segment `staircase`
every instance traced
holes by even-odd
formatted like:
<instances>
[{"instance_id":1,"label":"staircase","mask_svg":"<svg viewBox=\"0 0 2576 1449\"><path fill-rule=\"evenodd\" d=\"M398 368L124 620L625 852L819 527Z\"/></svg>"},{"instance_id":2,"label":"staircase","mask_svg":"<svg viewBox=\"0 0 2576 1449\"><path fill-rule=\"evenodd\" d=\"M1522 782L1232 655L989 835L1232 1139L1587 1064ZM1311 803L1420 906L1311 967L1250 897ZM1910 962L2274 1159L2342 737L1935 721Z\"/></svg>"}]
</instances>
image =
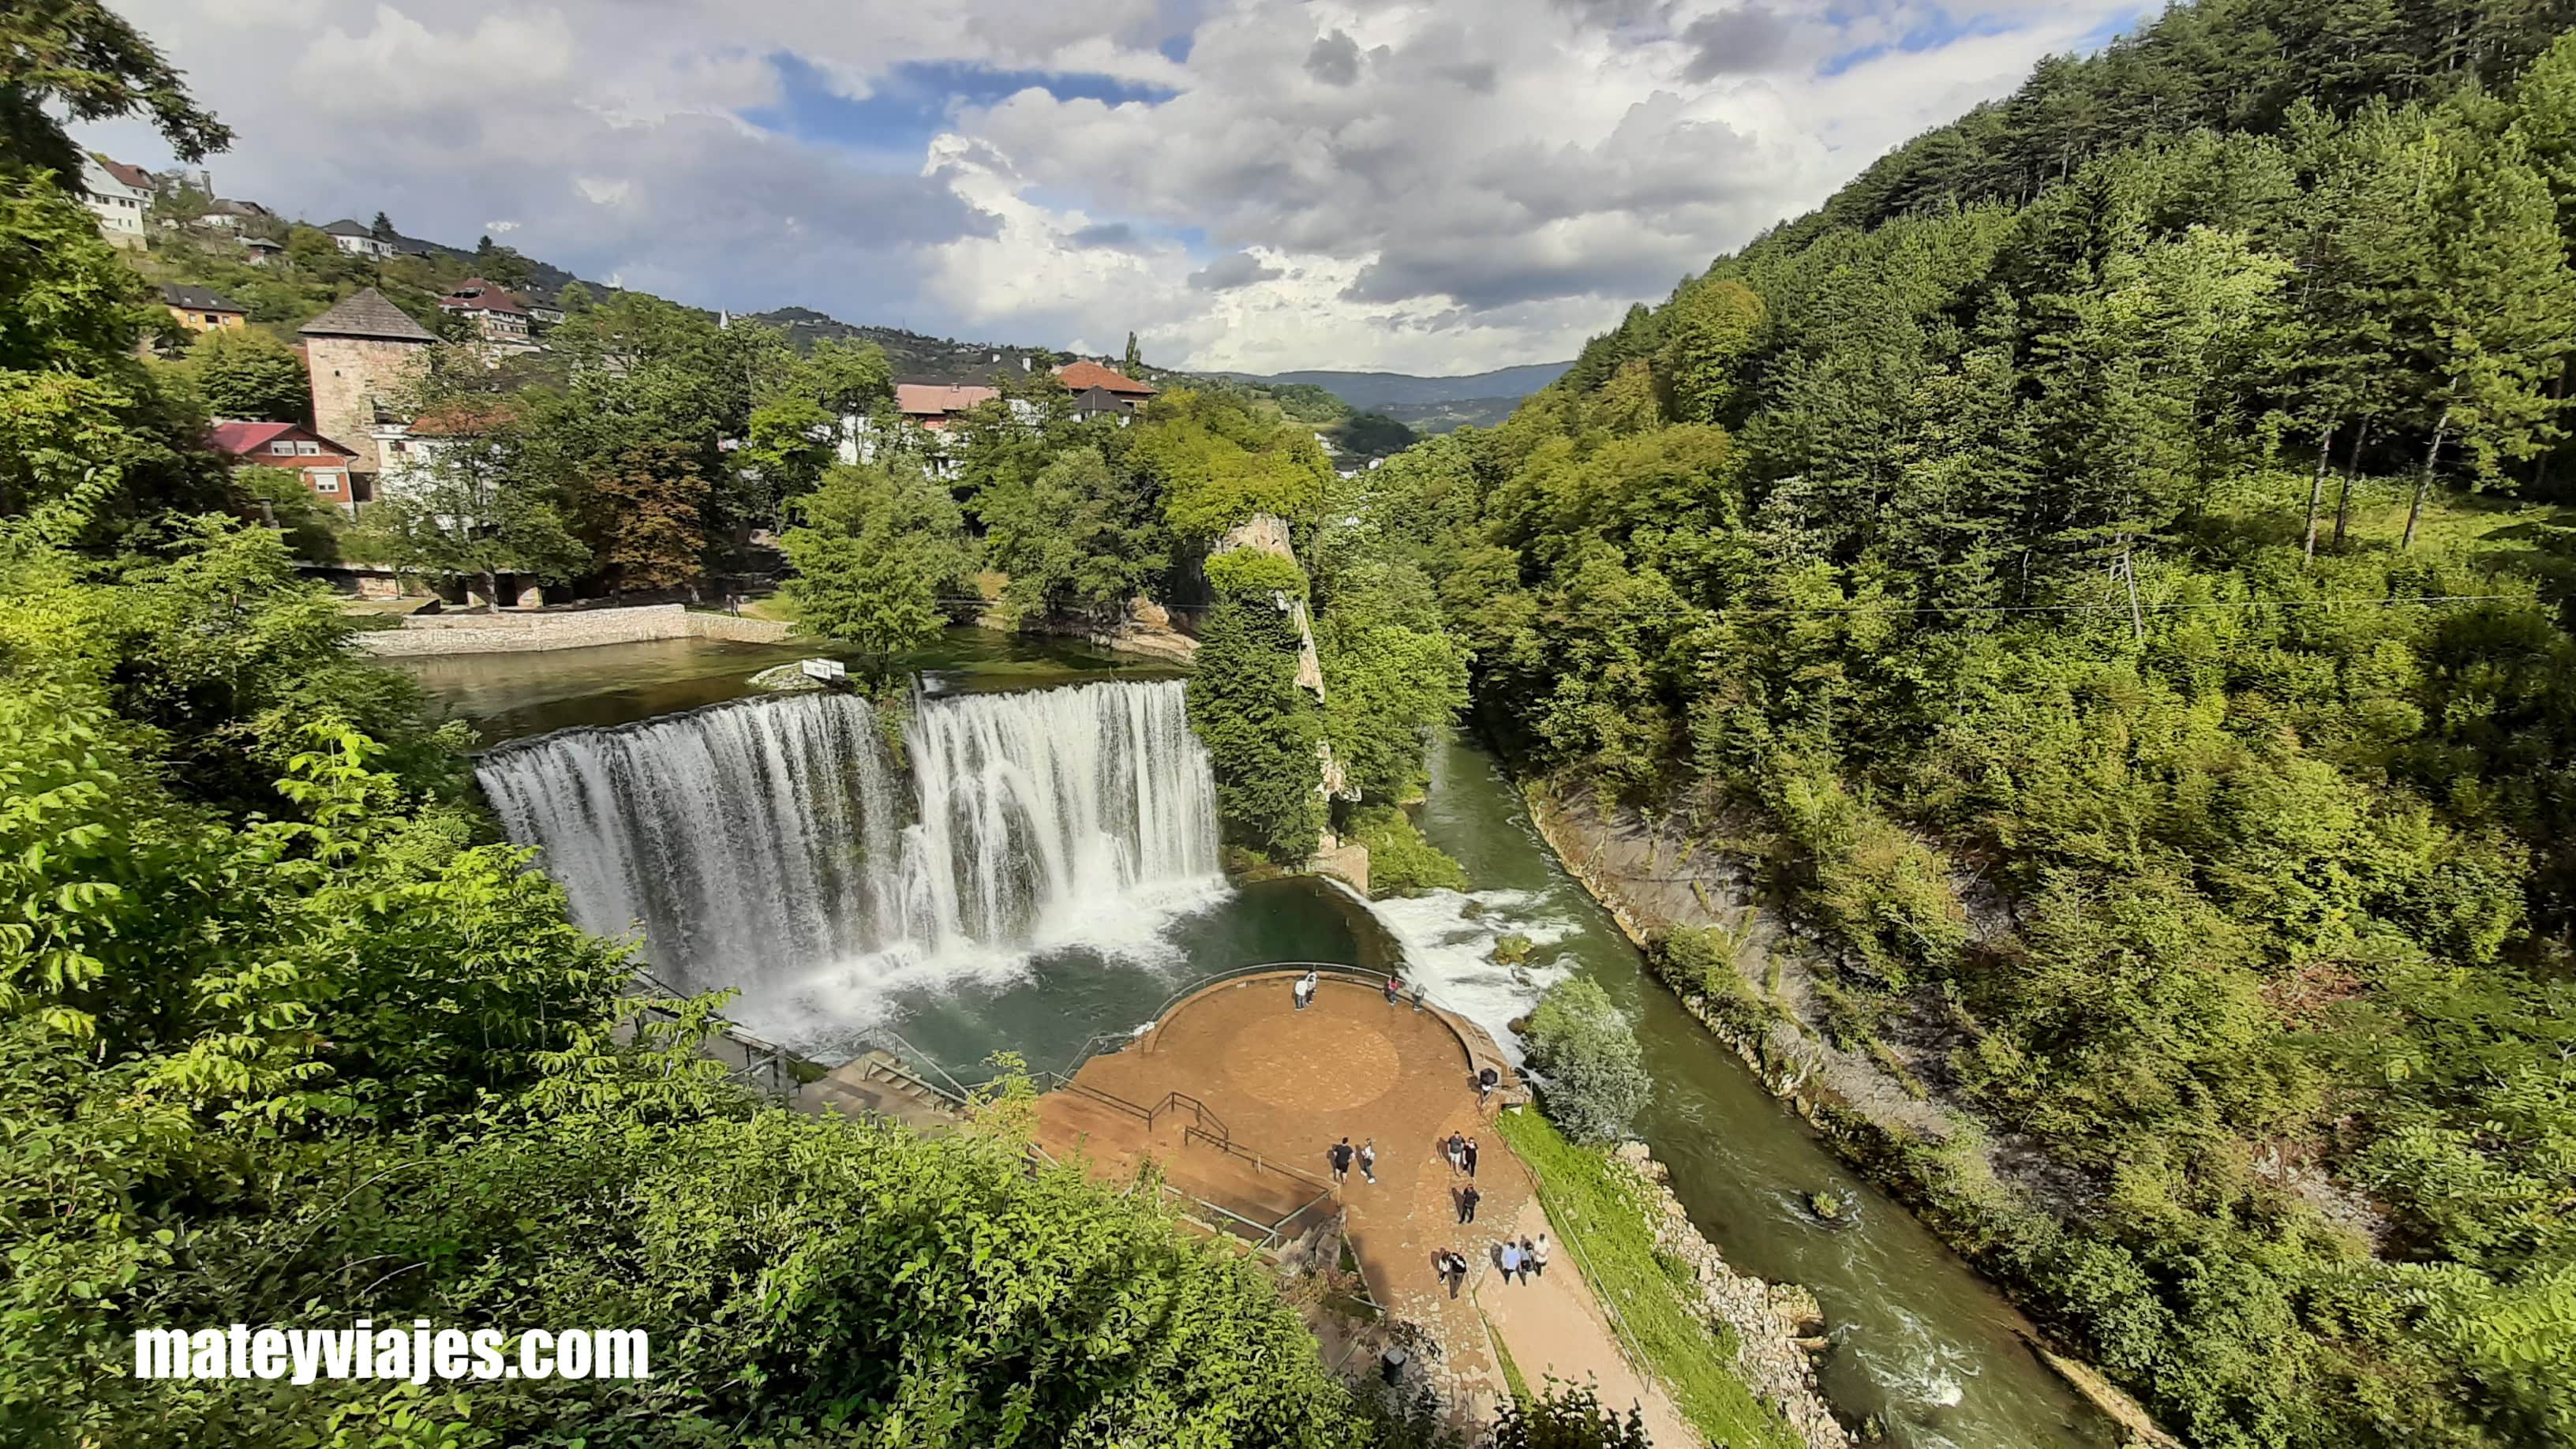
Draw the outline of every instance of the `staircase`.
<instances>
[{"instance_id":1,"label":"staircase","mask_svg":"<svg viewBox=\"0 0 2576 1449\"><path fill-rule=\"evenodd\" d=\"M827 1076L800 1089L793 1102L799 1110L815 1113L837 1111L850 1116L878 1116L921 1130L951 1127L960 1120L959 1104L952 1095L932 1085L891 1052L875 1048L832 1070Z\"/></svg>"}]
</instances>

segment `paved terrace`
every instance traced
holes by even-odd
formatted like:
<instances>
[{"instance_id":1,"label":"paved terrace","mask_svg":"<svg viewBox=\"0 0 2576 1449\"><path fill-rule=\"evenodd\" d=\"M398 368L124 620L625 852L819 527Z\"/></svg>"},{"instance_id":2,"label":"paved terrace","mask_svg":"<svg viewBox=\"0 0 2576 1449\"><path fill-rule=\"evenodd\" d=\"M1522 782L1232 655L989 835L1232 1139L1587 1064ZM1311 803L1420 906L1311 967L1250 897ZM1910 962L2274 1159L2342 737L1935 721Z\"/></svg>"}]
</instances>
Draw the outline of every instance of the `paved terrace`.
<instances>
[{"instance_id":1,"label":"paved terrace","mask_svg":"<svg viewBox=\"0 0 2576 1449\"><path fill-rule=\"evenodd\" d=\"M1148 1156L1160 1162L1172 1187L1241 1215L1244 1237L1294 1213L1281 1237L1305 1231L1337 1204L1346 1210L1346 1235L1371 1294L1392 1320L1419 1323L1444 1347L1434 1374L1455 1409L1481 1422L1506 1390L1484 1318L1492 1311L1525 1379L1599 1377L1605 1403L1644 1399L1657 1443L1691 1444L1667 1396L1628 1369L1562 1241L1541 1283L1503 1285L1492 1258L1504 1232L1533 1235L1547 1227L1528 1175L1493 1129L1493 1113L1527 1094L1483 1029L1436 1007L1388 1004L1373 973L1326 973L1309 1009L1293 1009L1294 969L1224 979L1178 1000L1133 1044L1085 1062L1068 1085L1039 1099L1039 1144L1056 1157L1083 1156L1103 1175L1125 1180ZM1457 1194L1467 1181L1452 1171L1440 1146L1453 1131L1479 1140L1481 1201L1475 1225L1457 1224ZM1354 1169L1335 1197L1327 1152L1341 1138L1377 1145L1376 1184ZM1468 1287L1453 1299L1432 1271L1435 1251L1455 1248L1473 1265ZM1480 1108L1474 1073L1491 1063L1505 1086Z\"/></svg>"}]
</instances>

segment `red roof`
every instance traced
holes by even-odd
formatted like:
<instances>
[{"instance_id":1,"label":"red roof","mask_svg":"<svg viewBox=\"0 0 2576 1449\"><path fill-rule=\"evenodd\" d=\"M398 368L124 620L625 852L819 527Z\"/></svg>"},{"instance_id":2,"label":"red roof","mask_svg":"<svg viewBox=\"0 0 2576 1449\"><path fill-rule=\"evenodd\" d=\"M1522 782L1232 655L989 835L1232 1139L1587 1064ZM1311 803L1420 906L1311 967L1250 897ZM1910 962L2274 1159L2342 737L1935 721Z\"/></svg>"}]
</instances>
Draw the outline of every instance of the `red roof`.
<instances>
[{"instance_id":1,"label":"red roof","mask_svg":"<svg viewBox=\"0 0 2576 1449\"><path fill-rule=\"evenodd\" d=\"M346 458L358 456L353 450L295 424L271 422L219 421L213 425L208 436L209 446L216 452L233 457L245 457L257 454L264 455L268 444L282 437L317 442Z\"/></svg>"},{"instance_id":2,"label":"red roof","mask_svg":"<svg viewBox=\"0 0 2576 1449\"><path fill-rule=\"evenodd\" d=\"M1085 360L1076 362L1058 370L1056 375L1065 387L1077 393L1096 387L1102 388L1116 395L1131 397L1145 397L1155 395L1159 390L1148 384L1131 379L1104 365Z\"/></svg>"},{"instance_id":3,"label":"red roof","mask_svg":"<svg viewBox=\"0 0 2576 1449\"><path fill-rule=\"evenodd\" d=\"M987 386L948 384L897 383L895 387L897 409L909 417L943 417L955 414L999 397L999 389Z\"/></svg>"},{"instance_id":4,"label":"red roof","mask_svg":"<svg viewBox=\"0 0 2576 1449\"><path fill-rule=\"evenodd\" d=\"M476 310L525 315L528 309L504 289L481 278L468 278L461 282L440 300L440 307L461 310Z\"/></svg>"},{"instance_id":5,"label":"red roof","mask_svg":"<svg viewBox=\"0 0 2576 1449\"><path fill-rule=\"evenodd\" d=\"M154 189L151 175L142 168L115 161L96 153L92 153L92 159L117 180L126 186L149 193Z\"/></svg>"}]
</instances>

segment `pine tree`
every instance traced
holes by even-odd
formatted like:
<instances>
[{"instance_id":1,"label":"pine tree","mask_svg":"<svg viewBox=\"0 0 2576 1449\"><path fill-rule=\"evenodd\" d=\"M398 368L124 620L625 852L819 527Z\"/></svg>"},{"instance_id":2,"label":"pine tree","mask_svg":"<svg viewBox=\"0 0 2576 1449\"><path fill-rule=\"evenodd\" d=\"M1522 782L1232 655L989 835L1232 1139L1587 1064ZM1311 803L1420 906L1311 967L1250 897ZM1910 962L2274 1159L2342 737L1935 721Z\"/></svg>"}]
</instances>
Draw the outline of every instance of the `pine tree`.
<instances>
[{"instance_id":1,"label":"pine tree","mask_svg":"<svg viewBox=\"0 0 2576 1449\"><path fill-rule=\"evenodd\" d=\"M1131 378L1139 377L1143 367L1138 336L1133 330L1128 333L1123 361L1123 374Z\"/></svg>"}]
</instances>

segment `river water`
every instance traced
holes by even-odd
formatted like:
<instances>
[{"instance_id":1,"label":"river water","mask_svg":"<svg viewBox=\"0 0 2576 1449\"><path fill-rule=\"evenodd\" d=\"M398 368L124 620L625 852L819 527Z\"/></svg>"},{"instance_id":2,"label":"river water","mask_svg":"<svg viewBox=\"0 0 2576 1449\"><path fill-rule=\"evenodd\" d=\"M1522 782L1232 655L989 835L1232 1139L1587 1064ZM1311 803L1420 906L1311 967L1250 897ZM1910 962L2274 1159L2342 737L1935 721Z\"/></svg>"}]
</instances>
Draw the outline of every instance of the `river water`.
<instances>
[{"instance_id":1,"label":"river water","mask_svg":"<svg viewBox=\"0 0 2576 1449\"><path fill-rule=\"evenodd\" d=\"M1223 886L1196 843L1144 856L1137 832L1195 791L1137 793L1136 762L1163 777L1189 774L1188 750L1160 731L1171 685L1074 698L1058 684L1172 678L1169 668L1135 668L1081 646L956 630L916 661L927 693L902 769L946 759L924 796L969 801L940 839L870 837L864 786L822 828L846 873L729 840L746 830L791 833L811 811L787 785L825 766L855 780L857 702L759 701L674 719L747 693L748 674L811 650L684 640L536 654L454 657L412 664L423 684L494 743L571 729L487 756L485 782L517 839L554 838L567 860L549 866L574 883L577 915L631 914L660 938L739 913L735 934L645 949L655 968L690 985L752 987L730 1011L758 1030L826 1061L892 1043L963 1073L994 1051L1014 1051L1039 1068L1062 1065L1093 1037L1141 1027L1179 987L1212 971L1282 959L1385 965L1393 952L1443 1000L1511 1043L1507 1025L1552 981L1574 971L1596 978L1635 1021L1656 1091L1639 1125L1699 1228L1742 1270L1810 1287L1833 1325L1823 1387L1840 1410L1880 1418L1892 1443L1920 1449L2090 1449L2115 1443L2111 1429L2020 1344L2016 1311L1910 1216L1854 1175L1657 985L1609 916L1557 865L1491 754L1461 738L1438 745L1423 829L1466 867L1475 889L1363 904L1310 878ZM757 938L762 911L808 916L805 881L830 888L851 922L805 919L799 928L832 937L837 959L792 973ZM1033 863L996 889L1015 903L1001 915L903 899L935 858L989 881L1015 848ZM940 717L944 697L1030 687L1053 695ZM1821 1188L1858 1205L1854 1222L1829 1230L1805 1213L1803 1195ZM1013 793L1044 798L1044 830L988 818ZM1526 966L1495 966L1488 953L1507 932L1539 943ZM696 896L687 909L633 895ZM737 850L760 857L758 871L728 861ZM700 858L673 866L671 841Z\"/></svg>"}]
</instances>

